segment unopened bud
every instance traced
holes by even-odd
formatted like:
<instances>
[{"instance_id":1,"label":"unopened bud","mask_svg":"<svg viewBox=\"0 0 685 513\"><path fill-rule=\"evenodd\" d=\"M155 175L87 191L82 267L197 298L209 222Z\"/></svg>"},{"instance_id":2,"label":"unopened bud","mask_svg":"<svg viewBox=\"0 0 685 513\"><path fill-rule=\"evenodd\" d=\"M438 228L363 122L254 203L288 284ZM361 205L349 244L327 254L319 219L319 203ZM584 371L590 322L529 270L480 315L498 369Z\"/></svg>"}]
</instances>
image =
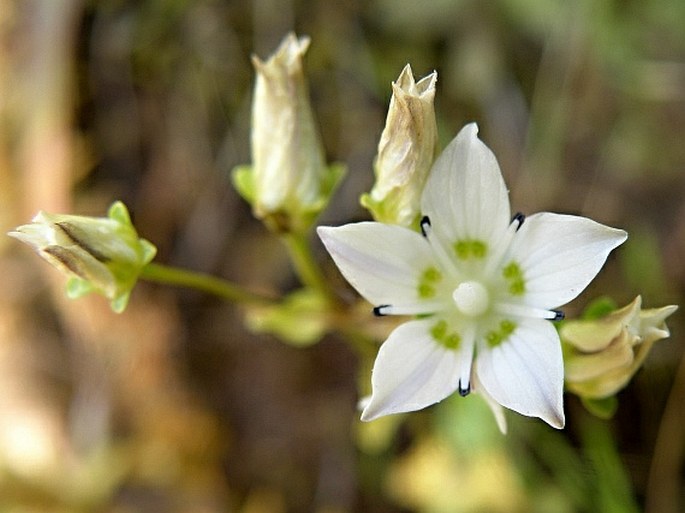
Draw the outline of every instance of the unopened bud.
<instances>
[{"instance_id":1,"label":"unopened bud","mask_svg":"<svg viewBox=\"0 0 685 513\"><path fill-rule=\"evenodd\" d=\"M251 142L252 146L252 166L239 166L233 171L234 184L243 197L251 203L254 215L266 222L269 227L277 231L293 231L306 229L327 203L333 189L343 174L339 166L327 167L322 146L309 100L307 83L303 68L303 57L310 43L309 37L296 38L295 34L289 33L274 54L264 61L254 55L253 62L256 72L256 79L253 102Z\"/></svg>"},{"instance_id":2,"label":"unopened bud","mask_svg":"<svg viewBox=\"0 0 685 513\"><path fill-rule=\"evenodd\" d=\"M434 109L435 86L438 74L434 72L415 83L411 68L408 64L392 86L393 91L385 126L380 139L375 165L376 181L370 193L362 196L360 203L369 210L376 221L410 227L415 227L420 213L420 200L424 185L435 157L437 146L437 128Z\"/></svg>"},{"instance_id":3,"label":"unopened bud","mask_svg":"<svg viewBox=\"0 0 685 513\"><path fill-rule=\"evenodd\" d=\"M125 309L132 289L135 285L142 268L154 258L157 249L150 242L139 237L131 221L124 203L116 202L110 207L107 218L70 215L52 214L40 211L29 224L20 226L8 234L33 247L39 255L70 277L67 287L67 295L72 298L79 297L92 291L99 293L110 299L112 309L116 312L121 312Z\"/></svg>"},{"instance_id":4,"label":"unopened bud","mask_svg":"<svg viewBox=\"0 0 685 513\"><path fill-rule=\"evenodd\" d=\"M602 399L614 395L627 384L643 363L655 341L669 337L670 333L665 323L666 318L677 310L677 306L673 305L652 309L641 309L641 297L637 296L630 304L599 319L567 321L560 329L560 337L564 347L565 379L567 388L581 397L589 399Z\"/></svg>"}]
</instances>

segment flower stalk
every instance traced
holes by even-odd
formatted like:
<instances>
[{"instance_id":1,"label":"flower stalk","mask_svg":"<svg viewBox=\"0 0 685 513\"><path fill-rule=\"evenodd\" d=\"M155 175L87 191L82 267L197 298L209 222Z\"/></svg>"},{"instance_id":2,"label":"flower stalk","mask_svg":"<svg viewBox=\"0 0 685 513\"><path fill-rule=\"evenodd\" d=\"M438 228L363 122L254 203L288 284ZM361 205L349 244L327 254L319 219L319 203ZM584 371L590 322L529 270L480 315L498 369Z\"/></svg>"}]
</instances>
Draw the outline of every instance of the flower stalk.
<instances>
[{"instance_id":1,"label":"flower stalk","mask_svg":"<svg viewBox=\"0 0 685 513\"><path fill-rule=\"evenodd\" d=\"M207 274L155 263L149 263L141 270L140 279L167 285L184 287L193 289L213 295L228 301L249 305L264 305L273 304L276 299L249 291L229 281Z\"/></svg>"},{"instance_id":2,"label":"flower stalk","mask_svg":"<svg viewBox=\"0 0 685 513\"><path fill-rule=\"evenodd\" d=\"M321 294L321 296L327 300L334 300L334 295L326 278L323 274L311 251L311 246L306 235L295 233L286 233L281 237L288 251L289 257L296 273L302 284Z\"/></svg>"}]
</instances>

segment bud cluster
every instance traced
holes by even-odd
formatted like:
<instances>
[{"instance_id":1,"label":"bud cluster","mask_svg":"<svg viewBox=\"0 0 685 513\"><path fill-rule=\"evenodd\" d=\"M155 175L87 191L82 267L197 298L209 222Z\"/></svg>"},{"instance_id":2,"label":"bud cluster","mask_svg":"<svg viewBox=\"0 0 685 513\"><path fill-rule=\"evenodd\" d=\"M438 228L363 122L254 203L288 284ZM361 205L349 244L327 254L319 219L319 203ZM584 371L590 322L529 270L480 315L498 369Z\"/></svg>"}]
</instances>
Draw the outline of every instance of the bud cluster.
<instances>
[{"instance_id":1,"label":"bud cluster","mask_svg":"<svg viewBox=\"0 0 685 513\"><path fill-rule=\"evenodd\" d=\"M565 376L566 386L568 390L584 398L591 399L603 399L614 395L627 384L643 363L654 343L671 335L665 322L666 318L677 310L677 306L672 305L651 309L641 309L642 299L638 295L631 303L598 319L584 319L567 321L560 329L560 336L564 348Z\"/></svg>"}]
</instances>

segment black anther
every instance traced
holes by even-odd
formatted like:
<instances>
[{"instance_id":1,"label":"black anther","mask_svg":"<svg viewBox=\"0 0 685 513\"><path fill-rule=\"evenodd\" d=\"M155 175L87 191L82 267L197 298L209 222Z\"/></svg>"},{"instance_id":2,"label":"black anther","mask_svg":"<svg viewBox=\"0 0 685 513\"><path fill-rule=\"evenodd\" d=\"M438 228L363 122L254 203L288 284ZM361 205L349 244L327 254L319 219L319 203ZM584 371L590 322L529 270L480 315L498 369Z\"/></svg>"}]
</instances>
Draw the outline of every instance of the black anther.
<instances>
[{"instance_id":1,"label":"black anther","mask_svg":"<svg viewBox=\"0 0 685 513\"><path fill-rule=\"evenodd\" d=\"M383 310L381 309L386 308L392 306L390 305L380 305L373 308L373 314L379 317L387 315L381 311Z\"/></svg>"},{"instance_id":2,"label":"black anther","mask_svg":"<svg viewBox=\"0 0 685 513\"><path fill-rule=\"evenodd\" d=\"M428 233L426 228L431 226L431 224L430 220L428 216L423 216L420 222L420 228L423 236L427 238L427 233Z\"/></svg>"},{"instance_id":3,"label":"black anther","mask_svg":"<svg viewBox=\"0 0 685 513\"><path fill-rule=\"evenodd\" d=\"M458 391L459 395L463 397L465 397L470 394L471 389L470 387L470 383L467 383L466 388L463 388L462 385L461 380L459 380Z\"/></svg>"},{"instance_id":4,"label":"black anther","mask_svg":"<svg viewBox=\"0 0 685 513\"><path fill-rule=\"evenodd\" d=\"M555 317L551 320L556 321L560 321L564 319L565 317L565 315L563 311L559 310L551 310L555 313Z\"/></svg>"},{"instance_id":5,"label":"black anther","mask_svg":"<svg viewBox=\"0 0 685 513\"><path fill-rule=\"evenodd\" d=\"M514 215L512 219L512 223L516 222L517 224L516 231L518 231L524 222L525 220L525 215L519 212Z\"/></svg>"}]
</instances>

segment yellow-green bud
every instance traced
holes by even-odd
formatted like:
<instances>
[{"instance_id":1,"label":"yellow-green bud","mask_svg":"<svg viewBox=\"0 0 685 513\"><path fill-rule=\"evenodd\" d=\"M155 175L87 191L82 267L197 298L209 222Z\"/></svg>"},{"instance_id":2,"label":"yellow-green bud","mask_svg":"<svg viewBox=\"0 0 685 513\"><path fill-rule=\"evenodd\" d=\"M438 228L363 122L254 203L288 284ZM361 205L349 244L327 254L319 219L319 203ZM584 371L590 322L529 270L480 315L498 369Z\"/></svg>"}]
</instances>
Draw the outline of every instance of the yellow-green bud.
<instances>
[{"instance_id":1,"label":"yellow-green bud","mask_svg":"<svg viewBox=\"0 0 685 513\"><path fill-rule=\"evenodd\" d=\"M284 39L276 52L265 61L253 56L256 78L253 101L251 143L252 147L252 166L240 166L233 171L234 184L243 197L252 204L254 215L276 231L300 231L306 229L326 204L333 188L341 176L342 171L337 167L327 168L324 153L309 100L307 83L303 68L303 57L310 43L309 37L298 38L291 32Z\"/></svg>"},{"instance_id":2,"label":"yellow-green bud","mask_svg":"<svg viewBox=\"0 0 685 513\"><path fill-rule=\"evenodd\" d=\"M415 83L411 68L408 64L392 86L393 91L385 126L380 139L375 165L376 181L370 193L362 196L361 202L371 213L376 221L409 227L415 225L420 213L420 200L424 185L436 154L437 144L437 128L434 109L435 86L438 74L434 72Z\"/></svg>"},{"instance_id":3,"label":"yellow-green bud","mask_svg":"<svg viewBox=\"0 0 685 513\"><path fill-rule=\"evenodd\" d=\"M560 337L564 346L565 378L567 389L586 399L602 399L614 395L626 385L641 366L655 341L671 336L669 330L665 323L666 318L678 309L673 305L652 309L641 309L641 297L639 296L628 305L601 318L592 320L574 320L566 322L560 329Z\"/></svg>"},{"instance_id":4,"label":"yellow-green bud","mask_svg":"<svg viewBox=\"0 0 685 513\"><path fill-rule=\"evenodd\" d=\"M52 214L40 211L33 219L32 223L20 226L8 234L33 247L39 255L70 277L67 287L68 297L75 298L93 291L101 294L110 299L112 309L116 312L121 312L125 309L132 289L135 285L142 268L154 258L157 249L150 242L139 237L131 222L129 214L123 202L116 202L110 207L107 218L70 215Z\"/></svg>"},{"instance_id":5,"label":"yellow-green bud","mask_svg":"<svg viewBox=\"0 0 685 513\"><path fill-rule=\"evenodd\" d=\"M248 327L256 333L272 333L288 344L300 347L312 345L320 340L328 329L328 314L330 307L325 297L310 288L298 290L288 295L277 305L271 305L251 308L247 313L246 318Z\"/></svg>"}]
</instances>

